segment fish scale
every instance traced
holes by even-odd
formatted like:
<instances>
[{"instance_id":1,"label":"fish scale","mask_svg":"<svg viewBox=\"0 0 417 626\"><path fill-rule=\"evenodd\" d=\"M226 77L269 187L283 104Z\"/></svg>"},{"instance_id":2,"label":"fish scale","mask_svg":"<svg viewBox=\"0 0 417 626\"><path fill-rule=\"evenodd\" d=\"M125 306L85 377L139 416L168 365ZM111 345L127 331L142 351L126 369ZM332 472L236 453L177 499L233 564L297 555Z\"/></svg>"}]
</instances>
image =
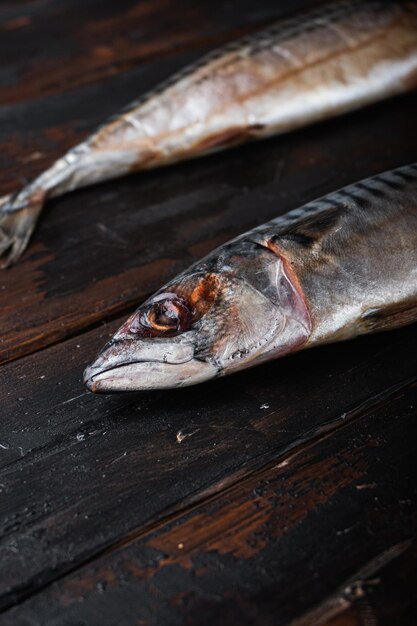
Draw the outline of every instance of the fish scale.
<instances>
[{"instance_id":1,"label":"fish scale","mask_svg":"<svg viewBox=\"0 0 417 626\"><path fill-rule=\"evenodd\" d=\"M336 116L411 89L417 85L417 1L383 2L376 0L342 0L292 18L281 20L267 28L216 50L140 97L117 116L108 121L82 143L72 149L21 190L0 200L0 256L8 254L6 265L16 262L27 246L45 201L73 190L130 173L197 157L254 140L276 135Z\"/></svg>"},{"instance_id":2,"label":"fish scale","mask_svg":"<svg viewBox=\"0 0 417 626\"><path fill-rule=\"evenodd\" d=\"M350 185L340 190L331 193L324 197L309 203L300 208L295 209L289 212L284 216L276 218L270 222L277 225L282 219L282 223L289 223L294 221L298 218L307 213L315 213L330 207L338 207L347 199L354 200L360 204L364 201L369 202L372 198L381 197L381 192L385 195L392 190L402 190L409 182L417 182L417 164L411 164L397 169L388 171L378 175L369 178L364 181ZM263 224L260 229L266 228Z\"/></svg>"},{"instance_id":3,"label":"fish scale","mask_svg":"<svg viewBox=\"0 0 417 626\"><path fill-rule=\"evenodd\" d=\"M90 390L102 393L117 391L169 388L195 384L244 369L310 347L351 338L361 334L391 329L415 322L417 317L417 164L412 164L355 183L307 204L250 231L221 246L164 286L129 318L85 373L85 382Z\"/></svg>"}]
</instances>

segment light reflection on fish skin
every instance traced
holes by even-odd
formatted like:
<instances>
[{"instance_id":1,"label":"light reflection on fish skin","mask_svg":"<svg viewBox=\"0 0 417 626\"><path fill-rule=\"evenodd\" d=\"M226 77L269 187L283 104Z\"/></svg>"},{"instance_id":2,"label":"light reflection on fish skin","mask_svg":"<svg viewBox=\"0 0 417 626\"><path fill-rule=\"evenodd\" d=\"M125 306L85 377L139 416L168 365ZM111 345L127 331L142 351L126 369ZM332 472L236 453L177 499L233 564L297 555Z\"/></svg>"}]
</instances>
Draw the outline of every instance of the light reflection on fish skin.
<instances>
[{"instance_id":1,"label":"light reflection on fish skin","mask_svg":"<svg viewBox=\"0 0 417 626\"><path fill-rule=\"evenodd\" d=\"M123 325L85 373L85 383L91 391L103 393L188 386L245 369L305 348L347 339L366 333L395 328L417 321L417 163L384 173L337 191L256 228L225 244L178 276L143 304Z\"/></svg>"},{"instance_id":2,"label":"light reflection on fish skin","mask_svg":"<svg viewBox=\"0 0 417 626\"><path fill-rule=\"evenodd\" d=\"M376 0L342 0L273 25L269 28L215 51L143 96L106 124L85 141L72 149L35 180L17 193L0 200L0 256L8 254L5 265L15 263L26 248L46 200L82 187L138 171L197 157L249 141L283 133L344 113L411 89L417 85L417 2L380 2Z\"/></svg>"}]
</instances>

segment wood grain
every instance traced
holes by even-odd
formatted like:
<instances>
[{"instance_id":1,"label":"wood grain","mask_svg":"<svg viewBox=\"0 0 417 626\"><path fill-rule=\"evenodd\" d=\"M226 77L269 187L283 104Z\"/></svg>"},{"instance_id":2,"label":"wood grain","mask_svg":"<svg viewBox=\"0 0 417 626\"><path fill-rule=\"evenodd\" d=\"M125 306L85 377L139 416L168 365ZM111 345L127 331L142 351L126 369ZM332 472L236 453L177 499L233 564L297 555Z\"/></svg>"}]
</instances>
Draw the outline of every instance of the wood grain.
<instances>
[{"instance_id":1,"label":"wood grain","mask_svg":"<svg viewBox=\"0 0 417 626\"><path fill-rule=\"evenodd\" d=\"M339 187L364 177L417 159L416 143L409 140L413 131L417 131L416 117L413 113L417 105L417 94L411 94L351 115L289 135L195 162L138 175L71 194L48 205L30 248L21 263L0 275L0 362L6 362L73 335L123 311L127 312L185 267L228 239L303 203ZM61 96L62 109L49 118L44 110L29 108L26 114L46 127L39 131L38 140L62 147L67 131L60 125L74 108L65 96ZM19 168L16 163L5 167L4 174L10 183ZM80 98L77 116L92 104ZM389 127L396 127L395 135L387 146L386 135ZM103 102L107 88L102 87L99 100ZM42 152L41 143L30 148ZM113 107L106 103L108 114Z\"/></svg>"},{"instance_id":2,"label":"wood grain","mask_svg":"<svg viewBox=\"0 0 417 626\"><path fill-rule=\"evenodd\" d=\"M368 613L376 618L381 611L368 598L379 583L379 570L405 550L414 534L417 520L415 476L416 466L416 384L406 383L392 387L369 404L347 412L345 418L318 430L315 437L304 437L293 450L283 450L270 461L234 477L232 482L205 493L204 497L160 523L139 528L91 563L32 597L6 615L5 624L25 624L27 616L36 615L38 620L58 618L65 625L79 622L107 624L126 623L154 624L291 624L321 601L324 593L333 594L333 618L362 597L362 617ZM305 624L319 624L326 612L317 613L316 618L306 619ZM244 429L240 431L241 448L248 442ZM415 588L402 611L415 601ZM195 446L196 439L190 435L188 447ZM152 490L152 500L158 495Z\"/></svg>"},{"instance_id":3,"label":"wood grain","mask_svg":"<svg viewBox=\"0 0 417 626\"><path fill-rule=\"evenodd\" d=\"M14 359L64 339L134 307L155 289L215 246L306 201L355 180L417 159L415 143L408 140L417 130L415 93L293 134L195 162L135 176L75 193L49 204L23 262L0 276L0 364ZM7 25L4 42L0 37L0 58L20 69L19 62L41 63L39 71L30 66L30 78L18 68L12 84L23 91L19 104L7 93L7 85L0 86L6 103L0 110L0 194L15 191L121 107L212 46L202 37L203 28L231 37L233 28L254 28L260 21L272 18L274 2L254 8L252 3L245 3L235 12L232 5L211 12L206 3L186 3L176 24L194 35L192 50L186 52L180 44L167 55L145 58L125 71L116 71L107 78L94 79L96 58L90 49L102 38L129 41L129 33L141 27L146 36L138 37L145 50L163 40L167 31L173 39L179 34L170 28L176 14L175 3L165 10L168 1L137 3L125 0L120 7L107 2L102 12L95 0L85 3L49 4L42 9L33 4L29 25L21 24L32 4L0 13L0 22ZM67 86L65 75L52 95L42 82L64 68L80 70L80 82ZM54 44L43 49L37 44L54 36ZM386 142L387 127L397 129L390 142ZM191 28L195 20L206 26L198 31ZM89 67L84 79L79 59ZM18 26L10 29L10 20L21 20ZM65 51L64 58L59 55L56 46ZM80 43L84 31L91 34ZM115 46L114 55L123 54ZM39 59L30 49L35 46Z\"/></svg>"},{"instance_id":4,"label":"wood grain","mask_svg":"<svg viewBox=\"0 0 417 626\"><path fill-rule=\"evenodd\" d=\"M271 22L278 17L294 12L307 5L319 4L318 0L297 0L289 7L287 3L278 4L272 0L263 0L262 4L255 5L249 0L232 0L226 3L219 0L194 2L190 0L120 0L116 3L99 0L65 0L58 3L49 2L47 6L40 2L16 3L10 7L0 7L0 58L2 58L0 104L9 104L69 91L82 85L105 81L110 77L141 65L154 58L160 59L190 49L204 46L215 47Z\"/></svg>"},{"instance_id":5,"label":"wood grain","mask_svg":"<svg viewBox=\"0 0 417 626\"><path fill-rule=\"evenodd\" d=\"M49 204L23 262L0 277L0 626L142 626L147 625L412 626L416 609L416 372L417 326L309 351L202 386L177 391L94 397L81 384L82 371L132 308L171 277L226 239L345 184L416 159L416 92L292 134L183 165L131 177L75 193ZM213 46L313 2L188 1L30 0L0 3L0 195L15 190L125 104Z\"/></svg>"},{"instance_id":6,"label":"wood grain","mask_svg":"<svg viewBox=\"0 0 417 626\"><path fill-rule=\"evenodd\" d=\"M205 386L169 392L102 397L92 396L82 387L80 378L83 367L108 333L100 329L1 368L1 469L0 534L3 538L0 565L0 597L5 607L121 540L127 533L136 532L198 499L209 490L219 490L296 446L315 437L329 422L342 423L346 416L363 411L415 377L416 328L411 327L400 331L307 352ZM394 365L393 370L384 365L388 362Z\"/></svg>"},{"instance_id":7,"label":"wood grain","mask_svg":"<svg viewBox=\"0 0 417 626\"><path fill-rule=\"evenodd\" d=\"M295 620L291 626L308 626L313 623L319 626L361 626L365 624L378 624L382 626L390 626L395 623L404 626L413 626L415 622L417 599L415 580L417 568L417 549L415 538L393 545L368 563L360 570L340 589L332 596L299 619Z\"/></svg>"}]
</instances>

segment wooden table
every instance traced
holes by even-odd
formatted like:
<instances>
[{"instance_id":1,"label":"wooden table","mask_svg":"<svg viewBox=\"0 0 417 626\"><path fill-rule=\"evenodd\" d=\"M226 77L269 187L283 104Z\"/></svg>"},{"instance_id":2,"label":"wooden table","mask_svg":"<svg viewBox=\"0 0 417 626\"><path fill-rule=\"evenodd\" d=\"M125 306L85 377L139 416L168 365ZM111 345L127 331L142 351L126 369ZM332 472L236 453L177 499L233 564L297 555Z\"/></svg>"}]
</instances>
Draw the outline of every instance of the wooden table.
<instances>
[{"instance_id":1,"label":"wooden table","mask_svg":"<svg viewBox=\"0 0 417 626\"><path fill-rule=\"evenodd\" d=\"M344 184L417 159L417 93L413 93L292 134L191 163L134 176L74 193L49 204L30 247L20 265L0 273L0 625L7 626L281 625L388 626L416 624L417 432L417 326L306 352L213 383L178 391L95 397L81 383L82 370L131 310L165 281L228 238ZM35 175L117 109L206 50L259 27L308 2L157 0L28 0L17 2L3 0L0 6L0 193L7 193Z\"/></svg>"}]
</instances>

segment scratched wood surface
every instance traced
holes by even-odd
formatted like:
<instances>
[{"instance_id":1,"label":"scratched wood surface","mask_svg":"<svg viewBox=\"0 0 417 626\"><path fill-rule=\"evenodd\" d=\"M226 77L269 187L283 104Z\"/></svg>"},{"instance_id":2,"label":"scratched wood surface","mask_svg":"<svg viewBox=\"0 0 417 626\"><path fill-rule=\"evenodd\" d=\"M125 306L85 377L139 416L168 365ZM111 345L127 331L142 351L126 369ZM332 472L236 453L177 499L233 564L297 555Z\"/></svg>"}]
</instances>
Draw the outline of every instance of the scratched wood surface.
<instances>
[{"instance_id":1,"label":"scratched wood surface","mask_svg":"<svg viewBox=\"0 0 417 626\"><path fill-rule=\"evenodd\" d=\"M228 624L362 626L415 624L417 605L417 484L417 384L415 327L310 351L210 384L179 391L104 397L91 396L80 383L83 368L132 308L170 277L228 238L344 184L417 159L417 94L409 94L333 121L221 155L87 189L50 203L22 264L0 275L0 625L13 626ZM124 104L206 50L311 2L134 0L29 0L0 3L0 194L14 190Z\"/></svg>"}]
</instances>

